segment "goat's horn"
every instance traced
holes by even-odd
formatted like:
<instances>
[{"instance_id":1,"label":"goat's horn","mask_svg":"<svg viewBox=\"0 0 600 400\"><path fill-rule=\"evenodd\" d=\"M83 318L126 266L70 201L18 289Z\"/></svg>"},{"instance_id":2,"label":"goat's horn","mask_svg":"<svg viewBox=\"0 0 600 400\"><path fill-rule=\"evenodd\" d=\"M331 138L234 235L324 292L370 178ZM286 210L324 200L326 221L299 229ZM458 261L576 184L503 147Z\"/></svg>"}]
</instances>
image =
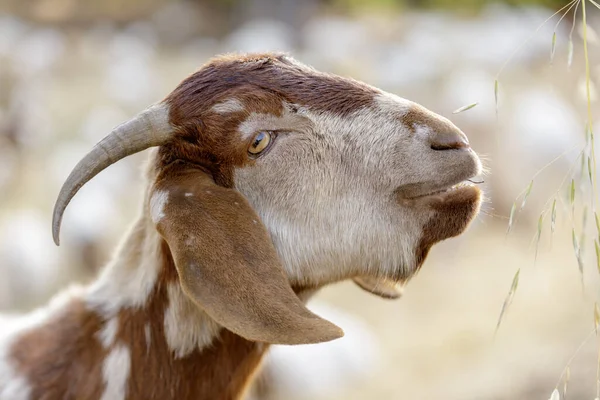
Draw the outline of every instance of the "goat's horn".
<instances>
[{"instance_id":1,"label":"goat's horn","mask_svg":"<svg viewBox=\"0 0 600 400\"><path fill-rule=\"evenodd\" d=\"M75 167L63 185L60 192L54 208L52 225L54 242L59 246L59 238L61 223L64 211L71 200L82 186L107 167L128 156L139 152L151 147L159 146L166 143L172 138L173 130L169 122L169 110L166 104L161 103L147 109L132 119L118 126L108 135L98 143L94 147Z\"/></svg>"}]
</instances>

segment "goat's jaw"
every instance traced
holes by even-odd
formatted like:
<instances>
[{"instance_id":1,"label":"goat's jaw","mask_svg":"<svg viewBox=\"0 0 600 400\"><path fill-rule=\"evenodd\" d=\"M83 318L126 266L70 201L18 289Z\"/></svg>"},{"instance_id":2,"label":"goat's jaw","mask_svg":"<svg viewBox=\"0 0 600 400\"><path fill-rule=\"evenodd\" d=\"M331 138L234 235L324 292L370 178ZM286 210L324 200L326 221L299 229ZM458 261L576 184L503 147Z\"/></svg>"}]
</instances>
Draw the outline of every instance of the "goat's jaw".
<instances>
[{"instance_id":1,"label":"goat's jaw","mask_svg":"<svg viewBox=\"0 0 600 400\"><path fill-rule=\"evenodd\" d=\"M419 214L425 214L429 216L423 226L420 237L417 241L414 250L414 262L410 265L405 265L385 274L385 279L402 287L422 266L432 246L437 243L450 238L458 236L464 232L475 218L479 212L482 200L482 192L475 184L468 182L462 182L455 185L416 197L406 199L398 194L397 199L399 205L410 209Z\"/></svg>"},{"instance_id":2,"label":"goat's jaw","mask_svg":"<svg viewBox=\"0 0 600 400\"><path fill-rule=\"evenodd\" d=\"M480 189L472 184L466 185L462 184L452 189L446 191L440 194L430 195L417 200L420 206L431 211L431 216L426 224L424 225L422 234L416 250L416 271L420 268L426 257L431 246L439 242L449 238L455 237L463 233L474 219L478 213L481 205L482 193Z\"/></svg>"}]
</instances>

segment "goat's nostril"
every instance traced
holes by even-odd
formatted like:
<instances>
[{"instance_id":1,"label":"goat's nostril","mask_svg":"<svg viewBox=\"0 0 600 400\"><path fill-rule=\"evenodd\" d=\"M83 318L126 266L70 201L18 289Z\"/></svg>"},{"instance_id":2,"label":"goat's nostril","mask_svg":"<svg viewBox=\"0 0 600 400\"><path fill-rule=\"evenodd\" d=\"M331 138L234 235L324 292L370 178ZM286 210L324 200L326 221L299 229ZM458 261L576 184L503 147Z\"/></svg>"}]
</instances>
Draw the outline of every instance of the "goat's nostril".
<instances>
[{"instance_id":1,"label":"goat's nostril","mask_svg":"<svg viewBox=\"0 0 600 400\"><path fill-rule=\"evenodd\" d=\"M431 137L430 142L431 149L436 150L444 150L463 149L467 149L471 147L469 143L464 135L452 132L446 132L437 134Z\"/></svg>"}]
</instances>

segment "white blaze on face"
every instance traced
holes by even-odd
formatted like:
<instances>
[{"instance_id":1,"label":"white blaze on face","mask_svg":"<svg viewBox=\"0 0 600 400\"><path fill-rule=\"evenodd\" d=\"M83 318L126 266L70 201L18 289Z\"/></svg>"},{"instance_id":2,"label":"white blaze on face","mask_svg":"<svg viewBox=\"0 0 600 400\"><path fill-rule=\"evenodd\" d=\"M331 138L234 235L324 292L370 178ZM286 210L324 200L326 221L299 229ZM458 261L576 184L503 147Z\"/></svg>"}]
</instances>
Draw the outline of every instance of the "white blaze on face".
<instances>
[{"instance_id":1,"label":"white blaze on face","mask_svg":"<svg viewBox=\"0 0 600 400\"><path fill-rule=\"evenodd\" d=\"M245 111L244 105L238 100L234 98L230 98L214 105L211 110L216 113L221 114L226 114Z\"/></svg>"},{"instance_id":2,"label":"white blaze on face","mask_svg":"<svg viewBox=\"0 0 600 400\"><path fill-rule=\"evenodd\" d=\"M104 361L102 370L105 387L101 400L125 400L127 393L127 386L131 370L131 362L130 349L124 345L118 343L110 352Z\"/></svg>"},{"instance_id":3,"label":"white blaze on face","mask_svg":"<svg viewBox=\"0 0 600 400\"><path fill-rule=\"evenodd\" d=\"M342 278L357 272L379 274L413 270L415 249L430 213L417 214L413 210L400 208L393 194L398 186L418 180L424 163L423 153L430 150L413 134L413 130L403 125L402 118L409 110L412 103L391 95L381 94L373 106L364 108L344 117L337 114L301 108L296 116L303 119L302 124L289 124L286 128L291 132L281 134L268 154L258 159L254 166L235 170L235 185L248 199L259 214L270 233L290 279L295 282L320 283ZM260 115L240 125L244 129L251 124L254 130L261 128ZM286 126L282 118L274 124L272 114L264 124ZM239 134L248 134L249 128Z\"/></svg>"},{"instance_id":4,"label":"white blaze on face","mask_svg":"<svg viewBox=\"0 0 600 400\"><path fill-rule=\"evenodd\" d=\"M284 131L291 128L298 129L307 129L309 125L309 121L305 118L294 112L292 112L288 106L283 105L283 112L281 116L265 113L251 113L241 123L238 128L243 140L250 138L261 131Z\"/></svg>"},{"instance_id":5,"label":"white blaze on face","mask_svg":"<svg viewBox=\"0 0 600 400\"><path fill-rule=\"evenodd\" d=\"M374 97L375 107L382 112L401 116L406 114L414 103L410 101L393 94L385 92L383 92Z\"/></svg>"}]
</instances>

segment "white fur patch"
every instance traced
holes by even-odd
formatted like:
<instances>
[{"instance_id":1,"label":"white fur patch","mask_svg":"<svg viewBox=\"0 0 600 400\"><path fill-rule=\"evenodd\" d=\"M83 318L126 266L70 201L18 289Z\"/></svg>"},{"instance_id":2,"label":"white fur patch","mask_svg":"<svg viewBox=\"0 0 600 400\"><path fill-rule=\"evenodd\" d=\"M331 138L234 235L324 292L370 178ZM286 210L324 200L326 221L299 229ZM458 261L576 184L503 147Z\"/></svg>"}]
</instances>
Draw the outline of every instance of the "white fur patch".
<instances>
[{"instance_id":1,"label":"white fur patch","mask_svg":"<svg viewBox=\"0 0 600 400\"><path fill-rule=\"evenodd\" d=\"M261 131L300 130L307 128L310 123L303 115L290 111L288 107L283 103L283 114L279 117L272 114L252 113L239 125L238 129L244 139L249 138Z\"/></svg>"},{"instance_id":2,"label":"white fur patch","mask_svg":"<svg viewBox=\"0 0 600 400\"><path fill-rule=\"evenodd\" d=\"M25 377L21 376L16 376L13 371L12 367L5 363L0 361L0 400L29 400L30 398L31 388ZM1 353L0 357L2 357Z\"/></svg>"},{"instance_id":3,"label":"white fur patch","mask_svg":"<svg viewBox=\"0 0 600 400\"><path fill-rule=\"evenodd\" d=\"M220 114L224 114L244 111L245 109L244 105L238 100L234 98L232 98L216 104L212 107L212 111Z\"/></svg>"},{"instance_id":4,"label":"white fur patch","mask_svg":"<svg viewBox=\"0 0 600 400\"><path fill-rule=\"evenodd\" d=\"M410 101L393 94L385 92L375 96L374 99L376 105L379 110L387 113L392 112L398 115L402 115L407 113L410 109L413 103Z\"/></svg>"},{"instance_id":5,"label":"white fur patch","mask_svg":"<svg viewBox=\"0 0 600 400\"><path fill-rule=\"evenodd\" d=\"M114 343L117 332L119 324L119 319L117 315L105 322L104 327L99 331L98 336L99 334L99 339L106 350L108 348Z\"/></svg>"},{"instance_id":6,"label":"white fur patch","mask_svg":"<svg viewBox=\"0 0 600 400\"><path fill-rule=\"evenodd\" d=\"M127 385L131 370L131 358L129 348L120 344L115 346L107 356L104 362L102 371L105 385L105 390L100 400L123 400L126 398L127 390Z\"/></svg>"},{"instance_id":7,"label":"white fur patch","mask_svg":"<svg viewBox=\"0 0 600 400\"><path fill-rule=\"evenodd\" d=\"M7 354L10 349L11 340L5 342L0 342L0 400L29 400L30 396L31 388L25 376L20 376L11 364Z\"/></svg>"},{"instance_id":8,"label":"white fur patch","mask_svg":"<svg viewBox=\"0 0 600 400\"><path fill-rule=\"evenodd\" d=\"M432 130L428 126L420 124L416 124L412 127L415 129L415 134L419 137L424 140L428 140L429 136L430 138L433 133Z\"/></svg>"},{"instance_id":9,"label":"white fur patch","mask_svg":"<svg viewBox=\"0 0 600 400\"><path fill-rule=\"evenodd\" d=\"M305 110L304 115L315 124L313 130L319 134L319 139L313 139L311 132L295 128L297 133L279 141L268 157L252 168L241 168L234 173L235 187L245 195L258 213L269 232L290 279L294 282L320 284L346 278L349 273L358 272L377 275L412 269L414 262L414 250L428 216L416 216L399 208L392 195L395 188L404 183L402 173L398 172L406 158L399 151L410 153L417 159L423 145L413 138L408 127L401 125L398 117L403 111L402 99L390 95L381 101L391 106L384 110L377 108L365 108L345 117L333 113ZM278 165L276 178L270 179L274 165ZM309 157L318 153L320 161L316 163ZM405 178L419 180L406 171ZM285 146L294 150L281 149ZM338 162L341 156L345 162ZM394 169L388 167L395 164Z\"/></svg>"},{"instance_id":10,"label":"white fur patch","mask_svg":"<svg viewBox=\"0 0 600 400\"><path fill-rule=\"evenodd\" d=\"M108 266L103 269L101 275L89 288L85 298L89 307L102 313L105 318L109 319L115 316L120 309L129 307L140 308L144 306L157 280L161 260L160 251L160 235L143 217L132 229L127 238L121 245L117 255Z\"/></svg>"},{"instance_id":11,"label":"white fur patch","mask_svg":"<svg viewBox=\"0 0 600 400\"><path fill-rule=\"evenodd\" d=\"M267 155L253 165L235 170L235 187L246 196L268 230L290 280L294 283L321 285L360 274L376 277L390 276L408 278L415 272L416 262L415 252L423 234L423 227L436 212L426 207L408 207L399 203L396 190L413 185L441 186L475 169L478 160L472 153L462 152L451 155L433 151L427 139L433 129L440 128L460 131L447 120L417 104L388 93L375 96L375 103L344 116L333 112L305 109L301 115L310 122L294 125L280 138ZM241 124L242 134L251 132L251 128L272 124L275 117L255 114ZM403 117L414 108L416 119L409 126ZM277 124L291 123L292 119L278 118Z\"/></svg>"},{"instance_id":12,"label":"white fur patch","mask_svg":"<svg viewBox=\"0 0 600 400\"><path fill-rule=\"evenodd\" d=\"M156 225L164 216L164 207L168 202L168 198L169 194L167 191L157 190L152 195L150 201L150 212L152 220Z\"/></svg>"},{"instance_id":13,"label":"white fur patch","mask_svg":"<svg viewBox=\"0 0 600 400\"><path fill-rule=\"evenodd\" d=\"M428 139L435 129L447 129L459 135L461 131L444 118L410 101L389 93L382 92L374 96L374 103L343 116L338 113L306 108L300 113L286 112L280 117L267 114L252 114L238 127L242 135L249 135L261 129L280 128L288 132L279 138L267 155L253 165L235 170L235 187L244 194L267 228L283 263L289 279L294 283L321 285L360 274L376 277L390 276L408 278L414 273L416 265L415 251L423 234L423 228L435 213L430 207L407 207L398 201L397 189L415 186L443 187L452 185L474 170L478 162L472 152L449 154L432 150ZM413 111L412 119L404 118Z\"/></svg>"},{"instance_id":14,"label":"white fur patch","mask_svg":"<svg viewBox=\"0 0 600 400\"><path fill-rule=\"evenodd\" d=\"M194 245L196 241L196 237L194 235L188 234L190 235L186 238L184 243L188 246L192 246Z\"/></svg>"},{"instance_id":15,"label":"white fur patch","mask_svg":"<svg viewBox=\"0 0 600 400\"><path fill-rule=\"evenodd\" d=\"M220 326L185 295L180 287L179 283L170 283L167 288L169 299L169 305L165 312L164 321L164 329L167 343L170 349L174 354L176 358L182 358L188 355L197 349L201 349L210 345L220 330Z\"/></svg>"}]
</instances>

